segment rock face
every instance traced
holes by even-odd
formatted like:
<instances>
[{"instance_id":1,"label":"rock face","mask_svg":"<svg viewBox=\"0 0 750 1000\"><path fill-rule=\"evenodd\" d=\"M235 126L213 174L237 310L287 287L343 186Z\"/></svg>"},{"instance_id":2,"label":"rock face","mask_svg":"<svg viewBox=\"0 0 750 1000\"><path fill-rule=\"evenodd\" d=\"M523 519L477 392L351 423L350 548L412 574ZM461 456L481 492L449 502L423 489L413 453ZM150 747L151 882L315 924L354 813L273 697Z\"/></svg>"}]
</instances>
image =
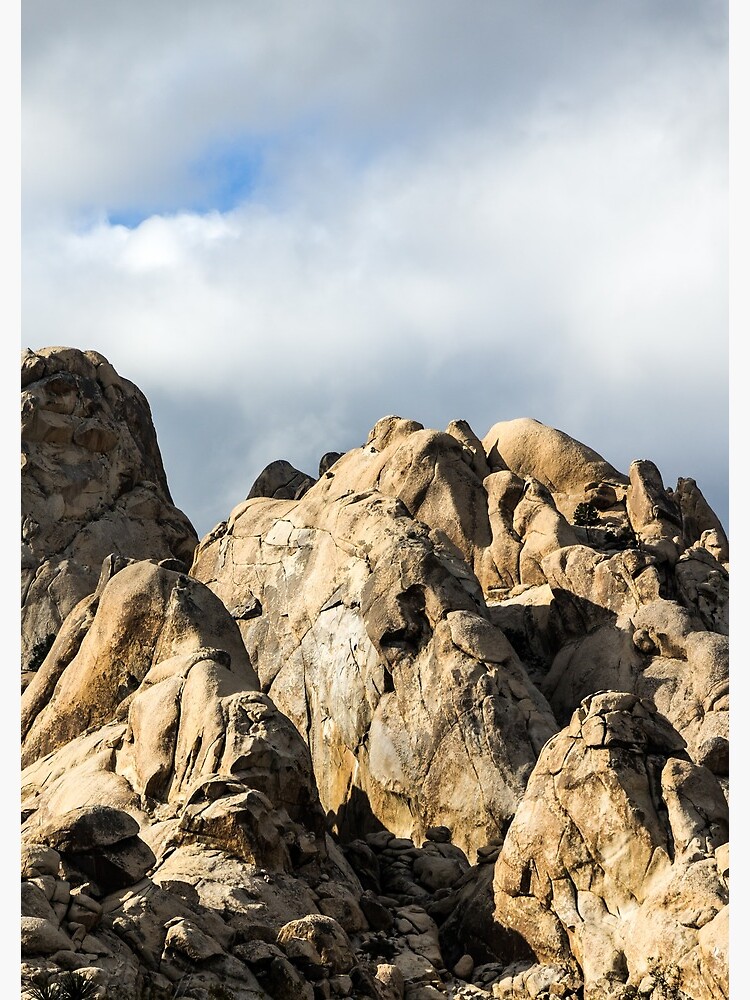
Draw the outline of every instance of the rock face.
<instances>
[{"instance_id":1,"label":"rock face","mask_svg":"<svg viewBox=\"0 0 750 1000\"><path fill-rule=\"evenodd\" d=\"M712 998L728 997L728 539L692 478L670 490L651 461L637 459L624 476L584 444L528 418L498 423L480 440L464 420L437 431L393 415L377 422L361 448L323 455L316 480L280 460L261 471L243 502L201 542L171 502L146 399L95 352L52 347L23 355L23 571L21 944L23 984L89 980L110 1000L359 998L425 1000L430 997Z\"/></svg>"},{"instance_id":2,"label":"rock face","mask_svg":"<svg viewBox=\"0 0 750 1000\"><path fill-rule=\"evenodd\" d=\"M591 451L563 434L526 419L496 426L482 445L464 423L453 434L431 431L393 416L377 423L364 446L343 456L297 501L252 499L242 504L198 546L192 572L211 587L235 615L264 690L295 723L310 747L323 803L343 833L370 818L404 836L421 837L428 826L445 822L469 852L505 829L542 745L585 696L605 686L648 695L684 733L697 760L726 775L728 646L724 619L729 570L708 547L717 534L708 515L690 517L688 534L679 534L679 499L669 499L643 462L633 462L632 483ZM651 490L654 510L670 510L668 550L659 547L667 529L634 514ZM680 584L680 574L701 579L691 588ZM533 642L542 655L527 656Z\"/></svg>"},{"instance_id":3,"label":"rock face","mask_svg":"<svg viewBox=\"0 0 750 1000\"><path fill-rule=\"evenodd\" d=\"M482 558L473 540L481 536L479 514L466 519L466 536L456 517L480 496L483 486L462 457L461 445L453 438L392 421L374 431L366 448L346 455L298 501L251 499L234 510L229 520L200 544L192 570L234 613L264 690L305 736L311 751L322 802L340 835L384 827L404 837L423 838L428 827L445 823L460 846L471 852L499 833L514 813L539 750L557 728L553 714L503 633L492 624L480 586L458 545ZM433 513L439 530L413 515L403 496L425 517Z\"/></svg>"},{"instance_id":4,"label":"rock face","mask_svg":"<svg viewBox=\"0 0 750 1000\"><path fill-rule=\"evenodd\" d=\"M706 944L722 936L729 891L720 856L728 837L728 806L715 775L689 759L684 741L651 704L626 693L608 692L586 698L568 727L551 740L540 757L497 862L494 881L495 921L521 934L542 963L564 962L581 971L589 996L616 996L618 985L642 986L643 980L669 977L685 996L698 1000L726 994L727 966Z\"/></svg>"},{"instance_id":5,"label":"rock face","mask_svg":"<svg viewBox=\"0 0 750 1000\"><path fill-rule=\"evenodd\" d=\"M187 517L172 504L147 400L134 384L119 376L105 358L95 352L59 347L23 352L21 362L22 616L22 667L31 673L39 667L66 616L79 601L94 590L103 559L111 553L130 558L176 559L189 564L198 538Z\"/></svg>"}]
</instances>

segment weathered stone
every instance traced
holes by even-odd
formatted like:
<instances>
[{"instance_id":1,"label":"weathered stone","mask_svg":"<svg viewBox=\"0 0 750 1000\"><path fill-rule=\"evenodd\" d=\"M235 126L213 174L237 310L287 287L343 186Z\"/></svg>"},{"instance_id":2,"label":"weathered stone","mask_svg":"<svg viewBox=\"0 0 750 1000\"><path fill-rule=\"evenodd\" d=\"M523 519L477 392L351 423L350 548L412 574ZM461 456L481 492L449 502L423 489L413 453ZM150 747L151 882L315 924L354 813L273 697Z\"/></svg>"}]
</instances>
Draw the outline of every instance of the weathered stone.
<instances>
[{"instance_id":1,"label":"weathered stone","mask_svg":"<svg viewBox=\"0 0 750 1000\"><path fill-rule=\"evenodd\" d=\"M426 840L437 843L449 843L451 839L451 832L449 828L444 826L436 826L432 827L428 827L425 833Z\"/></svg>"},{"instance_id":2,"label":"weathered stone","mask_svg":"<svg viewBox=\"0 0 750 1000\"><path fill-rule=\"evenodd\" d=\"M453 968L454 975L460 979L469 980L474 969L474 961L471 955L465 953L458 961Z\"/></svg>"},{"instance_id":3,"label":"weathered stone","mask_svg":"<svg viewBox=\"0 0 750 1000\"><path fill-rule=\"evenodd\" d=\"M168 951L176 951L195 962L202 962L219 955L223 954L223 950L219 944L190 921L183 918L176 918L168 924L164 947Z\"/></svg>"},{"instance_id":4,"label":"weathered stone","mask_svg":"<svg viewBox=\"0 0 750 1000\"><path fill-rule=\"evenodd\" d=\"M566 517L571 516L575 505L585 498L592 483L608 484L616 490L627 485L627 479L592 449L561 431L527 417L496 423L484 437L483 444L491 468L510 471L522 479L531 477L553 492L556 505Z\"/></svg>"},{"instance_id":5,"label":"weathered stone","mask_svg":"<svg viewBox=\"0 0 750 1000\"><path fill-rule=\"evenodd\" d=\"M69 949L74 951L74 946L69 936L60 929L56 921L45 917L21 915L21 953L26 956L43 955L51 955L57 951Z\"/></svg>"},{"instance_id":6,"label":"weathered stone","mask_svg":"<svg viewBox=\"0 0 750 1000\"><path fill-rule=\"evenodd\" d=\"M385 987L388 992L387 1000L403 1000L405 983L403 974L397 966L392 964L382 963L377 966L375 975L377 980Z\"/></svg>"},{"instance_id":7,"label":"weathered stone","mask_svg":"<svg viewBox=\"0 0 750 1000\"><path fill-rule=\"evenodd\" d=\"M38 886L29 881L21 881L21 915L45 919L57 924L56 915L44 891Z\"/></svg>"},{"instance_id":8,"label":"weathered stone","mask_svg":"<svg viewBox=\"0 0 750 1000\"><path fill-rule=\"evenodd\" d=\"M674 565L684 547L681 532L681 519L679 507L673 496L666 492L660 473L654 463L646 460L637 460L632 463L629 471L630 485L627 496L628 517L641 546L656 556L658 560Z\"/></svg>"},{"instance_id":9,"label":"weathered stone","mask_svg":"<svg viewBox=\"0 0 750 1000\"><path fill-rule=\"evenodd\" d=\"M337 921L330 917L319 914L311 914L298 920L291 921L279 930L277 941L291 959L296 955L301 947L307 946L312 949L312 954L317 957L317 964L327 965L334 974L348 974L356 962L348 937Z\"/></svg>"},{"instance_id":10,"label":"weathered stone","mask_svg":"<svg viewBox=\"0 0 750 1000\"><path fill-rule=\"evenodd\" d=\"M444 888L449 888L457 882L468 866L462 867L457 861L439 857L435 858L421 857L414 862L413 869L416 878L419 884L432 891Z\"/></svg>"},{"instance_id":11,"label":"weathered stone","mask_svg":"<svg viewBox=\"0 0 750 1000\"><path fill-rule=\"evenodd\" d=\"M713 858L703 861L714 837L718 845L726 840L726 802L712 773L691 763L680 749L669 749L668 728L651 707L622 692L603 692L587 699L573 739L565 731L556 736L541 755L497 862L494 881L495 917L500 924L521 934L540 961L581 967L586 984L626 982L629 973L664 970L676 963L692 968L690 996L701 1000L713 996L711 983L699 970L696 932L687 928L714 918L726 904L726 889ZM567 748L563 767L549 766L560 742ZM584 734L596 729L604 738L587 739ZM609 731L617 734L613 742L606 739Z\"/></svg>"},{"instance_id":12,"label":"weathered stone","mask_svg":"<svg viewBox=\"0 0 750 1000\"><path fill-rule=\"evenodd\" d=\"M36 829L36 835L42 840L61 854L76 854L114 845L137 836L140 828L138 822L129 813L103 805L94 805L81 807L54 818Z\"/></svg>"},{"instance_id":13,"label":"weathered stone","mask_svg":"<svg viewBox=\"0 0 750 1000\"><path fill-rule=\"evenodd\" d=\"M511 646L483 615L481 589L465 559L489 544L489 532L456 510L477 509L483 487L463 458L456 438L395 423L373 430L371 445L340 457L333 478L322 478L298 502L253 499L235 509L221 534L213 534L199 550L192 572L227 602L237 603L238 589L252 591L264 609L263 616L238 622L264 688L308 739L324 809L337 815L336 831L347 840L369 809L389 831L419 839L435 819L449 820L454 840L469 850L498 833L496 817L511 815L537 751L557 728L547 704L531 684ZM534 706L534 720L518 708L508 685L511 678ZM452 783L451 812L438 811L440 785ZM432 522L435 542L429 537L421 518ZM495 804L480 817L475 810L483 802ZM404 808L407 796L417 808Z\"/></svg>"},{"instance_id":14,"label":"weathered stone","mask_svg":"<svg viewBox=\"0 0 750 1000\"><path fill-rule=\"evenodd\" d=\"M112 553L135 559L177 558L189 564L198 538L188 518L172 504L147 401L138 388L119 376L100 353L55 347L22 353L21 445L25 460L22 465L22 661L34 670L41 664L66 616L81 599L94 592L103 559Z\"/></svg>"},{"instance_id":15,"label":"weathered stone","mask_svg":"<svg viewBox=\"0 0 750 1000\"><path fill-rule=\"evenodd\" d=\"M334 883L326 883L325 892L321 885L318 889L318 893L321 897L318 903L318 907L321 913L335 919L348 935L354 934L368 929L368 921L360 904L354 896L347 889Z\"/></svg>"},{"instance_id":16,"label":"weathered stone","mask_svg":"<svg viewBox=\"0 0 750 1000\"><path fill-rule=\"evenodd\" d=\"M301 498L314 483L314 479L296 469L283 459L271 463L260 473L250 490L246 499L251 499L255 497L269 497L277 499L288 499L295 500Z\"/></svg>"},{"instance_id":17,"label":"weathered stone","mask_svg":"<svg viewBox=\"0 0 750 1000\"><path fill-rule=\"evenodd\" d=\"M35 970L81 970L114 997L186 991L198 1000L227 991L238 999L361 997L385 1000L447 995L608 998L672 988L695 1000L727 996L728 836L728 540L692 479L666 488L654 463L634 462L628 479L580 442L532 420L507 421L480 440L465 421L452 421L444 433L395 416L378 421L363 447L322 456L316 481L280 461L266 468L242 503L203 540L190 566L194 540L172 508L144 401L100 356L56 347L24 357L22 570L24 610L22 724L22 955Z\"/></svg>"},{"instance_id":18,"label":"weathered stone","mask_svg":"<svg viewBox=\"0 0 750 1000\"><path fill-rule=\"evenodd\" d=\"M380 930L389 931L393 925L393 918L391 912L376 897L373 893L369 891L362 894L359 901L359 905L365 917L370 928L375 931Z\"/></svg>"},{"instance_id":19,"label":"weathered stone","mask_svg":"<svg viewBox=\"0 0 750 1000\"><path fill-rule=\"evenodd\" d=\"M32 843L25 840L21 846L21 877L29 878L35 873L54 876L58 873L60 862L60 854L45 843Z\"/></svg>"}]
</instances>

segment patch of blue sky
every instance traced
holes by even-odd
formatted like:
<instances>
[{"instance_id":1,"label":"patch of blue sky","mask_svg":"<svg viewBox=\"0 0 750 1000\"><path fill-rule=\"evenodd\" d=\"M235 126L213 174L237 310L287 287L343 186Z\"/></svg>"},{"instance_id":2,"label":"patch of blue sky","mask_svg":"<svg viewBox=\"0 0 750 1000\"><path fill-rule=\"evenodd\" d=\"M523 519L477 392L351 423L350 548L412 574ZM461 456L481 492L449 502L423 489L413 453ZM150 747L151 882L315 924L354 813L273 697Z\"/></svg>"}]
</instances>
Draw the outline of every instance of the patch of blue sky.
<instances>
[{"instance_id":1,"label":"patch of blue sky","mask_svg":"<svg viewBox=\"0 0 750 1000\"><path fill-rule=\"evenodd\" d=\"M267 142L253 138L218 142L211 145L185 167L182 183L176 184L174 188L182 193L182 197L173 201L165 200L120 206L107 212L108 223L133 229L146 219L154 215L170 216L185 212L204 214L215 212L225 213L251 198L259 185L263 171Z\"/></svg>"},{"instance_id":2,"label":"patch of blue sky","mask_svg":"<svg viewBox=\"0 0 750 1000\"><path fill-rule=\"evenodd\" d=\"M212 211L227 212L251 197L260 180L263 169L266 144L262 140L255 139L221 144L211 147L189 167L191 177L206 194L191 207L195 211L203 212Z\"/></svg>"}]
</instances>

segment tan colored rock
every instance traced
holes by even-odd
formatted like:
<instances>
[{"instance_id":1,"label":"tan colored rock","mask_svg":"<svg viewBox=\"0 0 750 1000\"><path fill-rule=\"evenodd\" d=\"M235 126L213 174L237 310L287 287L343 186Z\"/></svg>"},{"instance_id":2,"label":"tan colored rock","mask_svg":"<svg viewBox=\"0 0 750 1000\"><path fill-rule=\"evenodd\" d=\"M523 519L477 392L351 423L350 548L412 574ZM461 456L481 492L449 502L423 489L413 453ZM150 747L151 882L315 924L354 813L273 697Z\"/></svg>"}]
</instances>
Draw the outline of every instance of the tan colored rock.
<instances>
[{"instance_id":1,"label":"tan colored rock","mask_svg":"<svg viewBox=\"0 0 750 1000\"><path fill-rule=\"evenodd\" d=\"M285 841L283 824L275 820L273 803L254 788L249 791L238 782L234 784L237 794L224 794L213 800L205 797L206 785L198 789L199 797L194 793L183 811L180 823L181 843L195 842L217 847L243 860L269 871L289 871L292 867L290 855Z\"/></svg>"},{"instance_id":2,"label":"tan colored rock","mask_svg":"<svg viewBox=\"0 0 750 1000\"><path fill-rule=\"evenodd\" d=\"M702 536L701 541L687 548L678 559L674 569L679 598L685 606L694 610L700 618L704 627L708 630L729 635L729 575L725 565L720 562L716 555L717 549L708 538Z\"/></svg>"},{"instance_id":3,"label":"tan colored rock","mask_svg":"<svg viewBox=\"0 0 750 1000\"><path fill-rule=\"evenodd\" d=\"M434 538L424 524L410 516L404 503L375 490L351 495L345 485L368 463L383 463L388 448L409 446L411 457L442 444L442 436L411 430L402 445L403 427L383 452L356 451L337 460L335 476L321 479L297 502L251 499L234 510L223 532L213 534L201 544L192 572L214 590L228 607L241 607L256 598L264 613L237 621L264 689L308 740L324 809L337 815L338 830L345 835L357 822L358 795L390 831L419 838L429 826L445 824L451 827L455 842L469 851L498 832L498 822L512 814L539 749L556 729L547 704L532 685L510 644L488 620L478 584L466 562ZM474 489L481 490L453 437L448 450Z\"/></svg>"},{"instance_id":4,"label":"tan colored rock","mask_svg":"<svg viewBox=\"0 0 750 1000\"><path fill-rule=\"evenodd\" d=\"M37 875L46 875L57 876L61 859L59 853L46 844L27 841L21 845L21 878L31 878Z\"/></svg>"},{"instance_id":5,"label":"tan colored rock","mask_svg":"<svg viewBox=\"0 0 750 1000\"><path fill-rule=\"evenodd\" d=\"M519 575L521 584L536 585L545 583L547 579L542 567L544 557L566 546L575 545L579 539L574 530L557 508L549 490L537 480L529 479L525 482L523 494L515 509L513 517L513 529L523 543L519 557Z\"/></svg>"},{"instance_id":6,"label":"tan colored rock","mask_svg":"<svg viewBox=\"0 0 750 1000\"><path fill-rule=\"evenodd\" d=\"M106 582L95 606L88 605L64 625L76 634L77 652L61 669L53 668L54 686L46 682L43 670L22 695L22 712L26 728L22 760L24 765L60 746L89 727L109 723L146 676L152 665L168 658L178 647L182 652L193 651L198 657L207 646L202 637L211 634L215 648L223 648L246 689L258 686L237 628L213 593L184 574L146 561L127 565ZM37 685L47 693L52 688L44 703L37 695ZM23 711L30 705L36 714Z\"/></svg>"},{"instance_id":7,"label":"tan colored rock","mask_svg":"<svg viewBox=\"0 0 750 1000\"><path fill-rule=\"evenodd\" d=\"M636 553L625 552L607 559L582 547L560 550L544 562L548 575L569 610L573 609L579 621L585 623L583 635L564 640L540 686L560 720L571 713L579 702L599 689L627 690L653 701L687 741L691 756L698 763L707 765L718 775L728 775L728 708L729 648L727 635L703 629L703 621L695 612L673 600L665 600L642 583L654 568L649 562L640 574L627 571L626 558L631 567L637 566ZM592 567L589 574L591 600L585 597L586 562Z\"/></svg>"},{"instance_id":8,"label":"tan colored rock","mask_svg":"<svg viewBox=\"0 0 750 1000\"><path fill-rule=\"evenodd\" d=\"M377 966L376 973L376 978L385 988L387 992L386 996L386 1000L403 1000L405 984L403 975L398 966L386 963L382 963Z\"/></svg>"},{"instance_id":9,"label":"tan colored rock","mask_svg":"<svg viewBox=\"0 0 750 1000\"><path fill-rule=\"evenodd\" d=\"M21 916L36 917L48 920L57 925L59 922L53 909L45 893L41 888L30 881L24 880L21 884Z\"/></svg>"},{"instance_id":10,"label":"tan colored rock","mask_svg":"<svg viewBox=\"0 0 750 1000\"><path fill-rule=\"evenodd\" d=\"M265 469L244 501L202 541L189 574L177 560L170 527L168 550L132 548L131 535L151 547L166 508L154 443L140 424L138 396L97 356L58 348L26 357L24 546L25 648L36 650L24 673L22 807L23 914L26 966L91 970L106 992L171 994L188 978L196 997L227 989L237 1000L366 995L412 1000L445 994L446 967L474 976L483 995L552 996L618 997L668 981L693 1000L727 996L728 546L720 525L691 479L666 490L654 463L633 462L628 480L585 445L535 421L506 421L481 441L465 421L453 421L443 433L395 416L378 421L361 448L322 456L317 483L280 461ZM127 461L126 434L104 418L132 405L136 465L156 469L151 479L119 480L116 518L100 504ZM119 835L107 838L95 819L119 818ZM94 455L103 480L90 476L82 454ZM118 545L104 545L116 521ZM75 817L91 819L87 836Z\"/></svg>"},{"instance_id":11,"label":"tan colored rock","mask_svg":"<svg viewBox=\"0 0 750 1000\"><path fill-rule=\"evenodd\" d=\"M235 787L211 785L212 834L222 823L212 802L222 797L225 821L232 813L231 794L246 795L249 789L272 799L271 811L284 810L287 824L301 821L319 842L308 844L304 831L285 830L281 853L291 850L309 858L322 851L322 820L308 752L295 729L260 692L237 627L229 614L207 587L183 575L146 562L127 566L107 583L78 655L63 672L51 700L34 723L27 738L34 750L27 755L33 760L39 742L46 738L60 743L58 767L52 758L26 766L22 784L25 800L34 810L33 825L48 823L79 795L94 795L99 810L123 808L143 821L142 797L172 805L174 817L190 825L189 816L180 812L186 805L197 811L194 823L209 823L205 805L198 806L197 790L219 774L231 777ZM99 733L82 734L64 746L64 706L70 704L71 725L83 728L81 716L72 709L88 696L92 716L106 725ZM120 709L117 676L126 677L135 688ZM108 719L118 711L125 716L124 724ZM139 644L128 643L126 637L139 635ZM120 671L113 681L107 671ZM232 824L224 828L230 841ZM203 645L205 639L223 646ZM48 717L50 736L43 725Z\"/></svg>"},{"instance_id":12,"label":"tan colored rock","mask_svg":"<svg viewBox=\"0 0 750 1000\"><path fill-rule=\"evenodd\" d=\"M564 595L564 599L574 606L585 629L589 630L604 621L612 621L615 617L635 614L642 605L661 599L661 582L655 563L655 557L649 553L633 549L608 554L580 544L556 547L543 558L541 564L542 575L557 596Z\"/></svg>"},{"instance_id":13,"label":"tan colored rock","mask_svg":"<svg viewBox=\"0 0 750 1000\"><path fill-rule=\"evenodd\" d=\"M74 946L70 937L59 928L57 921L47 918L35 916L21 916L21 952L23 956L51 955L59 951L74 950Z\"/></svg>"},{"instance_id":14,"label":"tan colored rock","mask_svg":"<svg viewBox=\"0 0 750 1000\"><path fill-rule=\"evenodd\" d=\"M194 962L201 962L216 956L223 954L223 949L217 942L188 919L177 917L169 922L164 944L165 950L177 951Z\"/></svg>"},{"instance_id":15,"label":"tan colored rock","mask_svg":"<svg viewBox=\"0 0 750 1000\"><path fill-rule=\"evenodd\" d=\"M683 535L686 548L698 543L708 535L713 552L712 553L719 562L726 566L729 561L729 543L721 522L709 505L694 479L687 477L679 477L676 484L675 498L680 510Z\"/></svg>"},{"instance_id":16,"label":"tan colored rock","mask_svg":"<svg viewBox=\"0 0 750 1000\"><path fill-rule=\"evenodd\" d=\"M329 854L308 750L292 723L260 691L235 622L215 596L195 579L149 562L129 563L109 578L86 616L74 616L78 651L63 668L41 715L54 720L53 707L85 699L101 720L39 757L35 752L21 774L25 873L56 872L61 863L70 877L65 902L54 903L44 919L62 921L68 936L54 939L46 923L28 927L24 933L34 954L60 950L90 947L111 988L144 974L177 982L187 973L208 990L224 984L246 1000L263 998L261 987L251 971L228 951L238 934L257 933L261 927L274 936L283 924L318 912L315 895L296 873L299 865L309 878L325 876L337 884L329 895L354 900L361 887L342 855ZM135 689L124 697L111 695L107 670L129 677ZM28 883L35 905L46 899L43 889ZM39 715L31 722L28 739L41 732ZM43 838L60 850L39 846Z\"/></svg>"},{"instance_id":17,"label":"tan colored rock","mask_svg":"<svg viewBox=\"0 0 750 1000\"><path fill-rule=\"evenodd\" d=\"M484 481L490 474L491 470L486 458L482 442L465 420L452 420L446 428L446 433L457 439L469 453L469 461L472 468L480 480Z\"/></svg>"},{"instance_id":18,"label":"tan colored rock","mask_svg":"<svg viewBox=\"0 0 750 1000\"><path fill-rule=\"evenodd\" d=\"M673 566L684 548L680 509L672 493L665 490L661 475L654 463L645 459L632 462L629 470L630 484L627 496L628 517L641 546L656 556L658 560Z\"/></svg>"},{"instance_id":19,"label":"tan colored rock","mask_svg":"<svg viewBox=\"0 0 750 1000\"><path fill-rule=\"evenodd\" d=\"M35 670L41 664L69 611L83 598L94 591L103 559L111 553L134 559L177 559L189 564L198 537L185 514L174 506L169 491L147 400L134 384L119 376L105 358L93 351L51 347L22 353L21 447L22 451L22 659L26 669Z\"/></svg>"},{"instance_id":20,"label":"tan colored rock","mask_svg":"<svg viewBox=\"0 0 750 1000\"><path fill-rule=\"evenodd\" d=\"M516 529L514 522L515 511L524 494L524 480L509 471L495 471L482 480L486 494L491 534L490 551L498 573L501 592L506 592L521 583L520 560L523 542ZM492 593L492 587L487 587L488 593Z\"/></svg>"},{"instance_id":21,"label":"tan colored rock","mask_svg":"<svg viewBox=\"0 0 750 1000\"><path fill-rule=\"evenodd\" d=\"M551 491L556 506L565 518L572 519L574 507L587 497L587 490L594 484L608 484L615 488L615 496L621 495L627 485L627 479L592 449L561 431L529 418L519 418L495 424L485 436L482 442L490 465L493 469L507 469L522 479L532 478Z\"/></svg>"},{"instance_id":22,"label":"tan colored rock","mask_svg":"<svg viewBox=\"0 0 750 1000\"><path fill-rule=\"evenodd\" d=\"M277 937L278 943L291 959L303 954L307 954L306 945L312 949L313 961L317 960L317 964L328 966L333 974L345 974L351 971L356 962L348 937L336 920L329 916L312 914L297 920L291 921L281 928Z\"/></svg>"},{"instance_id":23,"label":"tan colored rock","mask_svg":"<svg viewBox=\"0 0 750 1000\"><path fill-rule=\"evenodd\" d=\"M574 715L569 727L551 740L541 755L496 864L494 886L496 922L524 937L540 961L554 963L564 958L572 968L580 967L588 990L599 981L636 985L647 975L679 968L694 1000L715 996L699 959L698 929L721 913L728 896L712 852L726 840L726 804L720 786L711 773L688 760L678 733L646 703L627 693L604 692L588 698ZM719 944L718 967L726 960L726 940Z\"/></svg>"}]
</instances>

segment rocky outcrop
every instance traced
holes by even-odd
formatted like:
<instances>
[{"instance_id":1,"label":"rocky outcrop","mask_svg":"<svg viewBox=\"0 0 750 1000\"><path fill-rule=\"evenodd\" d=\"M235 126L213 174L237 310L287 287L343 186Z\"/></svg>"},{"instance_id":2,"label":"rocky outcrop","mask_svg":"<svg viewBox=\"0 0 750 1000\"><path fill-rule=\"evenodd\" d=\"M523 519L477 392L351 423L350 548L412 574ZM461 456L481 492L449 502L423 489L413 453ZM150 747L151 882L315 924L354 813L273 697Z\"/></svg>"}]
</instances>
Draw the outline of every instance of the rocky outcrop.
<instances>
[{"instance_id":1,"label":"rocky outcrop","mask_svg":"<svg viewBox=\"0 0 750 1000\"><path fill-rule=\"evenodd\" d=\"M195 529L171 499L147 400L135 385L120 376L102 355L92 351L55 347L21 353L22 669L30 675L41 665L64 620L76 604L95 589L102 561L111 553L132 559L176 559L189 565L197 540Z\"/></svg>"},{"instance_id":2,"label":"rocky outcrop","mask_svg":"<svg viewBox=\"0 0 750 1000\"><path fill-rule=\"evenodd\" d=\"M22 713L21 979L75 993L84 978L111 1000L184 997L425 1000L431 997L725 999L728 993L728 539L693 479L667 488L653 463L637 458L625 475L565 433L524 418L496 424L482 441L464 420L437 431L393 415L376 423L362 447L323 455L316 480L280 460L263 469L245 499L197 547L190 523L171 504L146 401L96 353L53 348L24 355L24 657Z\"/></svg>"},{"instance_id":3,"label":"rocky outcrop","mask_svg":"<svg viewBox=\"0 0 750 1000\"><path fill-rule=\"evenodd\" d=\"M148 561L124 564L103 586L76 655L63 667L44 704L31 719L23 747L22 799L25 870L28 882L46 876L39 888L46 899L62 904L49 914L35 892L28 917L50 924L28 926L27 958L43 956L58 966L76 968L95 963L105 977L110 994L127 996L147 968L164 988L198 968L198 980L210 985L230 981L241 995L264 996L247 963L231 955L231 946L250 937L253 912L261 933L273 937L286 922L318 911L310 885L323 878L359 888L355 875L333 844L329 850L307 747L291 724L261 692L233 619L208 589L184 574ZM81 907L98 919L86 922Z\"/></svg>"},{"instance_id":4,"label":"rocky outcrop","mask_svg":"<svg viewBox=\"0 0 750 1000\"><path fill-rule=\"evenodd\" d=\"M728 567L716 558L724 553L696 486L669 497L652 463L634 462L628 479L594 452L562 433L527 419L498 424L481 443L465 422L454 422L446 432L426 430L416 422L388 416L375 425L362 448L343 454L298 501L251 500L241 505L199 545L192 570L233 610L263 688L289 716L310 745L323 803L343 835L373 818L403 836L421 837L428 826L445 822L468 851L498 835L513 813L538 749L584 697L605 686L651 697L685 736L697 760L726 776L727 747L725 610ZM650 640L677 627L689 631L689 649ZM437 787L452 787L451 799L435 809ZM681 529L681 500L686 503L686 529Z\"/></svg>"},{"instance_id":5,"label":"rocky outcrop","mask_svg":"<svg viewBox=\"0 0 750 1000\"><path fill-rule=\"evenodd\" d=\"M298 502L251 499L234 510L228 522L203 541L191 572L208 584L234 614L263 688L308 741L323 805L341 836L385 826L400 836L421 838L429 826L445 824L452 829L455 842L470 853L498 833L513 815L538 752L557 727L547 703L531 683L522 664L500 630L491 625L478 581L446 535L412 516L402 500L362 486L363 466L371 479L395 474L373 445L346 456ZM403 462L402 476L427 478L438 492L450 489L429 464L419 473L411 464L416 448L435 447L432 433L416 431ZM474 490L482 490L452 440L451 459ZM398 427L390 427L391 447L400 440Z\"/></svg>"},{"instance_id":6,"label":"rocky outcrop","mask_svg":"<svg viewBox=\"0 0 750 1000\"><path fill-rule=\"evenodd\" d=\"M694 763L685 751L685 742L650 703L625 693L607 692L586 699L567 728L550 741L540 757L497 862L494 881L495 920L521 935L541 963L564 963L582 971L587 997L626 996L626 984L648 993L657 982L670 982L692 1000L727 996L726 952L713 953L709 944L722 936L728 902L724 851L728 836L727 804L718 781L709 770Z\"/></svg>"},{"instance_id":7,"label":"rocky outcrop","mask_svg":"<svg viewBox=\"0 0 750 1000\"><path fill-rule=\"evenodd\" d=\"M314 484L315 480L296 469L289 463L284 460L278 460L269 464L258 476L248 494L247 499L258 497L269 497L277 499L299 499Z\"/></svg>"},{"instance_id":8,"label":"rocky outcrop","mask_svg":"<svg viewBox=\"0 0 750 1000\"><path fill-rule=\"evenodd\" d=\"M387 832L341 849L328 835L307 747L296 729L259 690L235 621L206 587L186 575L151 562L122 562L69 623L79 636L78 651L54 672L43 707L28 713L22 776L22 970L26 983L69 973L92 979L114 1000L143 995L203 997L203 991L229 990L237 998L363 996L376 999L430 996L455 978L443 960L437 924L426 910L459 883L472 867L445 827L432 828L422 849ZM88 706L80 717L67 706ZM23 695L26 704L35 693L31 685Z\"/></svg>"}]
</instances>

